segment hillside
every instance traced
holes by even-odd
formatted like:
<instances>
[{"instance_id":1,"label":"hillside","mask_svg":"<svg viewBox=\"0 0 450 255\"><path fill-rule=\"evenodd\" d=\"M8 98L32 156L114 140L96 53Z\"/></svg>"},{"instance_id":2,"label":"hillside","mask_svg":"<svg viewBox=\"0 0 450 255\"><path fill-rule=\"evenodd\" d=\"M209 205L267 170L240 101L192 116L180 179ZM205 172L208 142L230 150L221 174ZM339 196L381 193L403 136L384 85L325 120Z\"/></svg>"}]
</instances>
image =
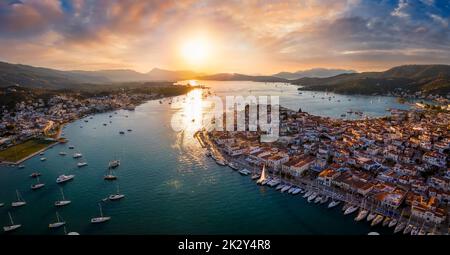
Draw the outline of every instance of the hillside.
<instances>
[{"instance_id":1,"label":"hillside","mask_svg":"<svg viewBox=\"0 0 450 255\"><path fill-rule=\"evenodd\" d=\"M53 89L62 88L73 87L80 83L106 83L111 81L104 77L93 74L89 74L75 73L51 69L18 64L11 64L3 62L0 62L0 87L16 86L16 85L33 88L49 88Z\"/></svg>"},{"instance_id":2,"label":"hillside","mask_svg":"<svg viewBox=\"0 0 450 255\"><path fill-rule=\"evenodd\" d=\"M343 74L327 78L303 78L291 82L294 84L304 86L305 90L333 91L338 93L359 94L382 94L399 90L411 92L416 92L421 91L427 94L445 94L450 93L450 65L407 65L405 66L398 66L383 72L368 72L349 74Z\"/></svg>"}]
</instances>

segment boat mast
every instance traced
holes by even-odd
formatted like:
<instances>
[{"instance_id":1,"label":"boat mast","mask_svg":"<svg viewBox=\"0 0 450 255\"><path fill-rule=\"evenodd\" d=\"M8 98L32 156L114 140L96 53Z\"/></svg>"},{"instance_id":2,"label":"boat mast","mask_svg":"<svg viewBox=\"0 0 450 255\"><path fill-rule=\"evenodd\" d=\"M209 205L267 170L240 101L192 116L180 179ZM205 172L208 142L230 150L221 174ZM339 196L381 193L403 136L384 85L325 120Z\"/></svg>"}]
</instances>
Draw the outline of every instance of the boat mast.
<instances>
[{"instance_id":1,"label":"boat mast","mask_svg":"<svg viewBox=\"0 0 450 255\"><path fill-rule=\"evenodd\" d=\"M102 207L100 203L99 202L100 214L103 219L103 216Z\"/></svg>"},{"instance_id":2,"label":"boat mast","mask_svg":"<svg viewBox=\"0 0 450 255\"><path fill-rule=\"evenodd\" d=\"M60 189L62 196L64 202L65 200L65 196L64 195L63 190L61 187Z\"/></svg>"},{"instance_id":3,"label":"boat mast","mask_svg":"<svg viewBox=\"0 0 450 255\"><path fill-rule=\"evenodd\" d=\"M10 219L11 225L14 225L13 219L9 211L8 214Z\"/></svg>"}]
</instances>

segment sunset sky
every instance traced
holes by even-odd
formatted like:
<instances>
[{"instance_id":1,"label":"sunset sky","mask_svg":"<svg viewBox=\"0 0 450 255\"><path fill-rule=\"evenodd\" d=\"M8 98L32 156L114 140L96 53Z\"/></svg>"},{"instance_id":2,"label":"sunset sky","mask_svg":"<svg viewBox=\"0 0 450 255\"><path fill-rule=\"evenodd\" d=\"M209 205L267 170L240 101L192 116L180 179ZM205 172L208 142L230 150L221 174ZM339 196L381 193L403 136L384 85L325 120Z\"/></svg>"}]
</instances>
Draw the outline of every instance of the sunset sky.
<instances>
[{"instance_id":1,"label":"sunset sky","mask_svg":"<svg viewBox=\"0 0 450 255\"><path fill-rule=\"evenodd\" d=\"M366 0L228 1L149 1L115 0L0 0L0 61L49 67L66 70L131 69L146 72L155 67L174 70L192 70L206 72L235 72L253 74L272 74L281 71L293 71L317 67L352 69L360 71L373 70L383 70L396 65L416 63L420 64L439 63L450 64L450 0Z\"/></svg>"}]
</instances>

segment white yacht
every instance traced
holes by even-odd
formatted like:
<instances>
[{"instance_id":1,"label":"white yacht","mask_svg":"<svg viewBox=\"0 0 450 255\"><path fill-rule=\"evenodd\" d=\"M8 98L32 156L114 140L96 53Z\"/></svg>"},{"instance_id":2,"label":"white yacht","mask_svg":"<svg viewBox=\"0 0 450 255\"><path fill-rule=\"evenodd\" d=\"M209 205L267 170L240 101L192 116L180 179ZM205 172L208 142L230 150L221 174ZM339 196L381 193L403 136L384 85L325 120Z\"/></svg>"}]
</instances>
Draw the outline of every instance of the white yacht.
<instances>
[{"instance_id":1,"label":"white yacht","mask_svg":"<svg viewBox=\"0 0 450 255\"><path fill-rule=\"evenodd\" d=\"M335 207L340 204L340 201L336 200L333 200L329 203L328 208L330 209L334 207Z\"/></svg>"},{"instance_id":2,"label":"white yacht","mask_svg":"<svg viewBox=\"0 0 450 255\"><path fill-rule=\"evenodd\" d=\"M367 217L368 213L368 211L363 209L358 213L357 217L355 217L355 221L360 221Z\"/></svg>"},{"instance_id":3,"label":"white yacht","mask_svg":"<svg viewBox=\"0 0 450 255\"><path fill-rule=\"evenodd\" d=\"M56 179L56 183L58 183L58 184L66 182L71 180L76 176L74 175L61 175Z\"/></svg>"},{"instance_id":4,"label":"white yacht","mask_svg":"<svg viewBox=\"0 0 450 255\"><path fill-rule=\"evenodd\" d=\"M296 195L301 192L301 188L297 188L299 187L295 188L295 190L290 194L295 195Z\"/></svg>"},{"instance_id":5,"label":"white yacht","mask_svg":"<svg viewBox=\"0 0 450 255\"><path fill-rule=\"evenodd\" d=\"M239 168L237 164L233 162L229 163L228 166L234 170L238 170Z\"/></svg>"},{"instance_id":6,"label":"white yacht","mask_svg":"<svg viewBox=\"0 0 450 255\"><path fill-rule=\"evenodd\" d=\"M10 220L11 225L5 226L3 228L4 232L10 232L15 230L21 227L21 224L15 224L12 217L10 213L8 211L8 213Z\"/></svg>"},{"instance_id":7,"label":"white yacht","mask_svg":"<svg viewBox=\"0 0 450 255\"><path fill-rule=\"evenodd\" d=\"M292 194L292 193L296 188L297 187L293 186L287 191L289 193L287 194Z\"/></svg>"},{"instance_id":8,"label":"white yacht","mask_svg":"<svg viewBox=\"0 0 450 255\"><path fill-rule=\"evenodd\" d=\"M419 231L419 228L417 227L413 227L413 229L412 229L410 234L413 235L418 235Z\"/></svg>"},{"instance_id":9,"label":"white yacht","mask_svg":"<svg viewBox=\"0 0 450 255\"><path fill-rule=\"evenodd\" d=\"M291 188L293 187L289 185L284 186L281 190L282 194L283 193L290 189Z\"/></svg>"},{"instance_id":10,"label":"white yacht","mask_svg":"<svg viewBox=\"0 0 450 255\"><path fill-rule=\"evenodd\" d=\"M80 153L75 153L73 156L73 158L81 158L82 156L82 154Z\"/></svg>"},{"instance_id":11,"label":"white yacht","mask_svg":"<svg viewBox=\"0 0 450 255\"><path fill-rule=\"evenodd\" d=\"M64 195L63 190L61 187L60 189L62 197L62 200L57 201L53 204L57 207L61 207L69 204L72 202L70 200L66 200L65 196Z\"/></svg>"},{"instance_id":12,"label":"white yacht","mask_svg":"<svg viewBox=\"0 0 450 255\"><path fill-rule=\"evenodd\" d=\"M47 158L43 157L42 158L41 156L40 161L46 161Z\"/></svg>"},{"instance_id":13,"label":"white yacht","mask_svg":"<svg viewBox=\"0 0 450 255\"><path fill-rule=\"evenodd\" d=\"M376 213L372 212L367 216L367 221L369 222L373 220L377 215Z\"/></svg>"},{"instance_id":14,"label":"white yacht","mask_svg":"<svg viewBox=\"0 0 450 255\"><path fill-rule=\"evenodd\" d=\"M395 227L393 226L397 225L398 222L397 219L393 219L389 222L388 227L390 228Z\"/></svg>"},{"instance_id":15,"label":"white yacht","mask_svg":"<svg viewBox=\"0 0 450 255\"><path fill-rule=\"evenodd\" d=\"M17 201L16 202L12 202L11 205L13 207L19 207L23 206L27 204L22 198L18 190L16 190Z\"/></svg>"},{"instance_id":16,"label":"white yacht","mask_svg":"<svg viewBox=\"0 0 450 255\"><path fill-rule=\"evenodd\" d=\"M274 189L276 190L280 190L286 186L284 184L280 184Z\"/></svg>"},{"instance_id":17,"label":"white yacht","mask_svg":"<svg viewBox=\"0 0 450 255\"><path fill-rule=\"evenodd\" d=\"M313 193L308 197L307 201L310 202L314 200L317 196L318 194L314 192L315 193Z\"/></svg>"},{"instance_id":18,"label":"white yacht","mask_svg":"<svg viewBox=\"0 0 450 255\"><path fill-rule=\"evenodd\" d=\"M102 207L100 203L99 203L100 217L96 217L91 219L91 223L94 224L106 222L110 220L112 218L110 217L103 216Z\"/></svg>"},{"instance_id":19,"label":"white yacht","mask_svg":"<svg viewBox=\"0 0 450 255\"><path fill-rule=\"evenodd\" d=\"M58 155L65 156L67 155L67 153L62 151L58 153L60 154Z\"/></svg>"},{"instance_id":20,"label":"white yacht","mask_svg":"<svg viewBox=\"0 0 450 255\"><path fill-rule=\"evenodd\" d=\"M34 190L36 190L44 187L45 185L44 183L40 183L39 177L37 177L37 183L32 185L31 184L31 189Z\"/></svg>"},{"instance_id":21,"label":"white yacht","mask_svg":"<svg viewBox=\"0 0 450 255\"><path fill-rule=\"evenodd\" d=\"M246 175L248 175L252 172L246 169L243 169L238 172L242 175L248 176Z\"/></svg>"},{"instance_id":22,"label":"white yacht","mask_svg":"<svg viewBox=\"0 0 450 255\"><path fill-rule=\"evenodd\" d=\"M312 191L307 191L303 196L303 198L307 198L312 195Z\"/></svg>"},{"instance_id":23,"label":"white yacht","mask_svg":"<svg viewBox=\"0 0 450 255\"><path fill-rule=\"evenodd\" d=\"M50 228L58 228L63 226L67 223L65 221L61 221L58 212L56 212L57 222L53 223L51 223L47 226Z\"/></svg>"},{"instance_id":24,"label":"white yacht","mask_svg":"<svg viewBox=\"0 0 450 255\"><path fill-rule=\"evenodd\" d=\"M314 201L315 204L317 204L322 200L322 196L320 195L318 195Z\"/></svg>"},{"instance_id":25,"label":"white yacht","mask_svg":"<svg viewBox=\"0 0 450 255\"><path fill-rule=\"evenodd\" d=\"M87 162L79 162L78 164L77 162L77 167L83 167L88 165Z\"/></svg>"},{"instance_id":26,"label":"white yacht","mask_svg":"<svg viewBox=\"0 0 450 255\"><path fill-rule=\"evenodd\" d=\"M379 215L378 214L372 222L371 225L372 227L377 225L383 221L384 217L385 216Z\"/></svg>"},{"instance_id":27,"label":"white yacht","mask_svg":"<svg viewBox=\"0 0 450 255\"><path fill-rule=\"evenodd\" d=\"M413 227L413 225L409 224L405 227L405 228L403 232L403 234L408 234L412 231Z\"/></svg>"},{"instance_id":28,"label":"white yacht","mask_svg":"<svg viewBox=\"0 0 450 255\"><path fill-rule=\"evenodd\" d=\"M351 214L357 210L358 208L357 206L353 206L353 205L349 207L344 211L344 215L348 215Z\"/></svg>"},{"instance_id":29,"label":"white yacht","mask_svg":"<svg viewBox=\"0 0 450 255\"><path fill-rule=\"evenodd\" d=\"M401 231L406 227L406 223L405 222L401 222L399 223L398 223L394 230L394 233L397 233Z\"/></svg>"},{"instance_id":30,"label":"white yacht","mask_svg":"<svg viewBox=\"0 0 450 255\"><path fill-rule=\"evenodd\" d=\"M320 199L320 204L322 204L326 203L329 199L329 197L327 196L323 196L321 200Z\"/></svg>"}]
</instances>

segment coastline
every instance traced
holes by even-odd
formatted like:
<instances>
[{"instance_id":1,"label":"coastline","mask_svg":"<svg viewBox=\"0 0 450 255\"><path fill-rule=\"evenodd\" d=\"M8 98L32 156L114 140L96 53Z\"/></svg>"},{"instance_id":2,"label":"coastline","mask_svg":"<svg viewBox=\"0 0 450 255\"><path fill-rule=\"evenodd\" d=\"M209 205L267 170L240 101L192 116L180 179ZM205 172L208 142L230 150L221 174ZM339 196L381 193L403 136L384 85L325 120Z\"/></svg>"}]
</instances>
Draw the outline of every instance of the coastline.
<instances>
[{"instance_id":1,"label":"coastline","mask_svg":"<svg viewBox=\"0 0 450 255\"><path fill-rule=\"evenodd\" d=\"M61 136L65 126L83 118L92 114L83 114L72 120L68 122L62 123L59 125L58 130L55 137L54 138L48 137L46 138L54 139L55 141L44 148L41 149L28 155L21 159L15 162L7 161L0 161L0 166L17 166L27 160L53 147L58 144L67 142L69 140L65 140L65 138L63 142ZM136 107L151 101L164 99L167 98L176 97L173 95L169 95L171 96L161 96L157 98L150 99L141 101L135 104L134 106ZM129 107L125 106L126 107L121 107L112 109L105 111L100 112L96 112L92 115L103 113L105 113L112 112L118 110L126 110L131 111Z\"/></svg>"}]
</instances>

